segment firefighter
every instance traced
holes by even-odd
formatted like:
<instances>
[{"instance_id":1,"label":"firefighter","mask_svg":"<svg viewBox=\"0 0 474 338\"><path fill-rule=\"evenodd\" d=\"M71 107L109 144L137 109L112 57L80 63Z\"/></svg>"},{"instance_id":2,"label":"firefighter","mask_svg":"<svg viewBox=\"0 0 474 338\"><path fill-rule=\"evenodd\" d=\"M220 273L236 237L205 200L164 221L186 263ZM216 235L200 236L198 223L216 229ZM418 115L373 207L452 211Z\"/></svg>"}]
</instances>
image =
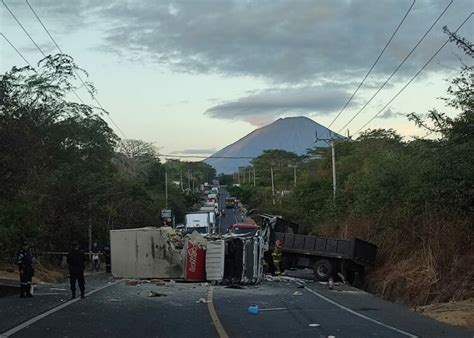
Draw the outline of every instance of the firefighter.
<instances>
[{"instance_id":1,"label":"firefighter","mask_svg":"<svg viewBox=\"0 0 474 338\"><path fill-rule=\"evenodd\" d=\"M280 240L277 240L275 243L275 247L273 253L272 252L273 261L275 268L275 273L276 275L280 275L282 273L281 264L281 255L282 257L281 251L283 244L284 243Z\"/></svg>"},{"instance_id":2,"label":"firefighter","mask_svg":"<svg viewBox=\"0 0 474 338\"><path fill-rule=\"evenodd\" d=\"M19 268L20 280L20 298L30 298L34 296L31 293L31 286L32 278L34 274L33 262L34 260L28 244L25 240L22 244L22 248L19 251L17 255L17 264Z\"/></svg>"},{"instance_id":3,"label":"firefighter","mask_svg":"<svg viewBox=\"0 0 474 338\"><path fill-rule=\"evenodd\" d=\"M84 273L86 258L84 252L79 249L79 245L76 240L73 244L73 249L69 253L67 258L67 262L69 267L70 279L70 286L72 294L72 298L76 298L76 281L78 283L82 299L86 298L85 297L85 282Z\"/></svg>"}]
</instances>

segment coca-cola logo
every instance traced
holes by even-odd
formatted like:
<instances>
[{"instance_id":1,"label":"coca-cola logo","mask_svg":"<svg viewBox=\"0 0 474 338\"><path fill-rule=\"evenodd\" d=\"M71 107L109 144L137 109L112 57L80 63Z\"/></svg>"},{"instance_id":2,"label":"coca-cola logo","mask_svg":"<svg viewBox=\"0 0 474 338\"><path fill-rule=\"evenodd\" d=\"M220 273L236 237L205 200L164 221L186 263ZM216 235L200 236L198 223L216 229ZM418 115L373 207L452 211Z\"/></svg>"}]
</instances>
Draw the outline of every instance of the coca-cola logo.
<instances>
[{"instance_id":1,"label":"coca-cola logo","mask_svg":"<svg viewBox=\"0 0 474 338\"><path fill-rule=\"evenodd\" d=\"M198 247L197 246L191 242L189 242L187 253L188 253L189 269L190 272L196 272L197 254Z\"/></svg>"}]
</instances>

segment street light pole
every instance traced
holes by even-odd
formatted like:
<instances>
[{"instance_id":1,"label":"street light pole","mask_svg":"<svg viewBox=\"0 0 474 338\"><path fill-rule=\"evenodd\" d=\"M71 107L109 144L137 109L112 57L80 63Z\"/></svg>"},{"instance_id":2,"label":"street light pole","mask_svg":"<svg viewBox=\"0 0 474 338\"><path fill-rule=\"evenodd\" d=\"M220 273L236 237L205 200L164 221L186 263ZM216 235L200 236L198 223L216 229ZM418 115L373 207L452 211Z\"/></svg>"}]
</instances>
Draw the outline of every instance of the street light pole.
<instances>
[{"instance_id":1,"label":"street light pole","mask_svg":"<svg viewBox=\"0 0 474 338\"><path fill-rule=\"evenodd\" d=\"M315 142L316 143L320 140L324 141L331 147L332 159L332 166L333 186L333 194L334 202L336 199L336 192L337 188L336 183L336 160L335 147L334 138L332 134L332 132L330 132L330 137L328 138L318 138L316 133L316 137Z\"/></svg>"},{"instance_id":2,"label":"street light pole","mask_svg":"<svg viewBox=\"0 0 474 338\"><path fill-rule=\"evenodd\" d=\"M331 139L332 158L332 166L333 184L333 194L334 200L336 197L336 169L335 154L335 150L334 141L335 140Z\"/></svg>"},{"instance_id":3,"label":"street light pole","mask_svg":"<svg viewBox=\"0 0 474 338\"><path fill-rule=\"evenodd\" d=\"M165 171L165 206L168 207L168 178L167 171Z\"/></svg>"},{"instance_id":4,"label":"street light pole","mask_svg":"<svg viewBox=\"0 0 474 338\"><path fill-rule=\"evenodd\" d=\"M297 181L296 170L297 166L295 164L294 169L294 185L296 188Z\"/></svg>"},{"instance_id":5,"label":"street light pole","mask_svg":"<svg viewBox=\"0 0 474 338\"><path fill-rule=\"evenodd\" d=\"M275 195L274 180L273 169L273 165L271 168L271 175L272 191L272 204L275 205Z\"/></svg>"}]
</instances>

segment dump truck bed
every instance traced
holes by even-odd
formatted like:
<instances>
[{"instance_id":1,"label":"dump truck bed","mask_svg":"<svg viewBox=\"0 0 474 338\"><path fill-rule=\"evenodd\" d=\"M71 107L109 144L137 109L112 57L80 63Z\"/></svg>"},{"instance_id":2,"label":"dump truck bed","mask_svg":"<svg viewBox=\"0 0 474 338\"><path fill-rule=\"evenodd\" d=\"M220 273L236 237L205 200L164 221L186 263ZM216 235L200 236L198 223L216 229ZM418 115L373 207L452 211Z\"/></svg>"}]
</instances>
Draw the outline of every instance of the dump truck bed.
<instances>
[{"instance_id":1,"label":"dump truck bed","mask_svg":"<svg viewBox=\"0 0 474 338\"><path fill-rule=\"evenodd\" d=\"M356 238L350 240L329 238L295 234L276 232L275 235L275 240L281 240L283 243L282 251L311 256L331 257L351 260L358 264L365 266L374 264L377 250L377 246L369 242Z\"/></svg>"}]
</instances>

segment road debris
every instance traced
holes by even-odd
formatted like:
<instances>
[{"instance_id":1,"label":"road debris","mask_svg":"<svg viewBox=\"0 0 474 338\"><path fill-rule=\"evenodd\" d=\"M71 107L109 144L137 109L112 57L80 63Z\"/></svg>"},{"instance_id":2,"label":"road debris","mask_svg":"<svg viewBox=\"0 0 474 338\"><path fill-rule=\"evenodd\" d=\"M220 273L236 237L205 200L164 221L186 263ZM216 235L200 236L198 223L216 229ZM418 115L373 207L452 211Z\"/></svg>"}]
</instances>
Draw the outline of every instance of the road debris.
<instances>
[{"instance_id":1,"label":"road debris","mask_svg":"<svg viewBox=\"0 0 474 338\"><path fill-rule=\"evenodd\" d=\"M303 294L301 292L297 291L296 290L293 294L293 296L300 296Z\"/></svg>"},{"instance_id":2,"label":"road debris","mask_svg":"<svg viewBox=\"0 0 474 338\"><path fill-rule=\"evenodd\" d=\"M246 289L246 287L244 287L238 284L232 284L225 286L225 288L236 289Z\"/></svg>"},{"instance_id":3,"label":"road debris","mask_svg":"<svg viewBox=\"0 0 474 338\"><path fill-rule=\"evenodd\" d=\"M138 280L126 280L126 285L131 286L137 286L139 282Z\"/></svg>"},{"instance_id":4,"label":"road debris","mask_svg":"<svg viewBox=\"0 0 474 338\"><path fill-rule=\"evenodd\" d=\"M252 305L250 306L249 306L247 310L249 312L247 313L254 314L258 314L259 309L258 305Z\"/></svg>"},{"instance_id":5,"label":"road debris","mask_svg":"<svg viewBox=\"0 0 474 338\"><path fill-rule=\"evenodd\" d=\"M329 277L329 289L332 290L334 285L334 282L332 277Z\"/></svg>"},{"instance_id":6,"label":"road debris","mask_svg":"<svg viewBox=\"0 0 474 338\"><path fill-rule=\"evenodd\" d=\"M204 298L199 298L199 300L195 302L198 303L208 303L208 301Z\"/></svg>"},{"instance_id":7,"label":"road debris","mask_svg":"<svg viewBox=\"0 0 474 338\"><path fill-rule=\"evenodd\" d=\"M167 294L165 294L158 292L150 290L148 296L149 297L160 297L167 296Z\"/></svg>"},{"instance_id":8,"label":"road debris","mask_svg":"<svg viewBox=\"0 0 474 338\"><path fill-rule=\"evenodd\" d=\"M313 323L311 324L307 325L310 327L320 327L320 324Z\"/></svg>"},{"instance_id":9,"label":"road debris","mask_svg":"<svg viewBox=\"0 0 474 338\"><path fill-rule=\"evenodd\" d=\"M337 273L337 274L344 284L348 284L346 282L346 279L344 275L340 272Z\"/></svg>"}]
</instances>

